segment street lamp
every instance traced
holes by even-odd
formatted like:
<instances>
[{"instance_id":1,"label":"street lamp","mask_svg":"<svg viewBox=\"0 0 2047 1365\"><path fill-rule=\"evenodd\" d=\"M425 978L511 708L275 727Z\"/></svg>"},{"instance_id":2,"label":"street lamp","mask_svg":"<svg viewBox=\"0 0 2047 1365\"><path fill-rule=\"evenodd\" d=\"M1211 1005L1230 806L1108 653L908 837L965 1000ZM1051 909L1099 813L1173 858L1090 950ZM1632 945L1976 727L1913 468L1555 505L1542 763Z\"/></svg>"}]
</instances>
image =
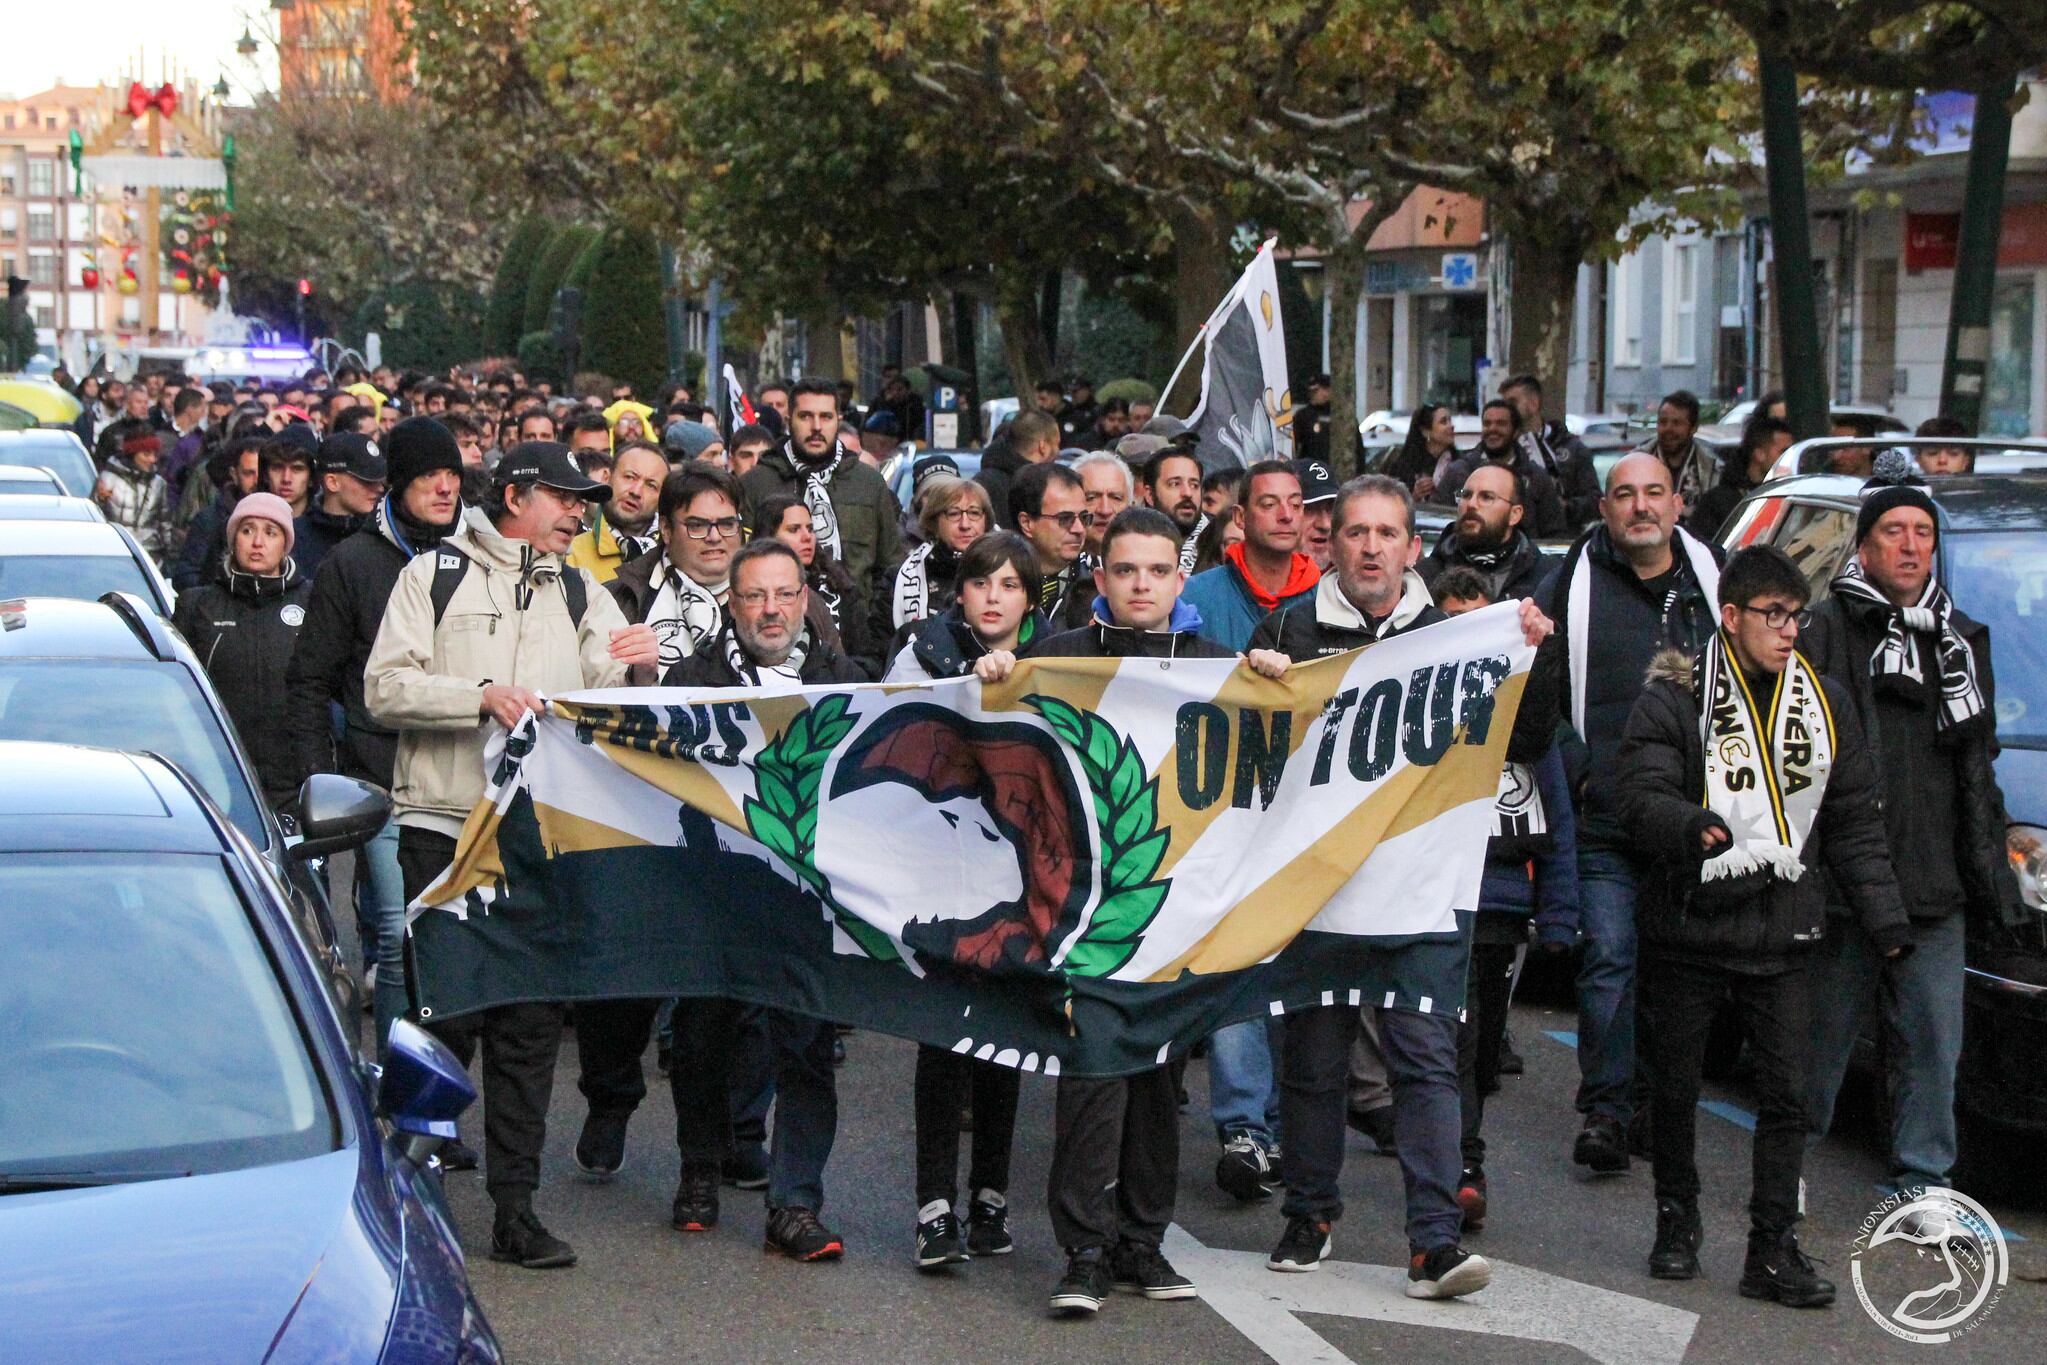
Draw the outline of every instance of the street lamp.
<instances>
[{"instance_id":1,"label":"street lamp","mask_svg":"<svg viewBox=\"0 0 2047 1365\"><path fill-rule=\"evenodd\" d=\"M223 73L212 88L212 92L217 101L225 102L231 95L231 88Z\"/></svg>"},{"instance_id":2,"label":"street lamp","mask_svg":"<svg viewBox=\"0 0 2047 1365\"><path fill-rule=\"evenodd\" d=\"M236 44L237 53L245 58L252 58L258 52L260 45L246 25L244 31Z\"/></svg>"}]
</instances>

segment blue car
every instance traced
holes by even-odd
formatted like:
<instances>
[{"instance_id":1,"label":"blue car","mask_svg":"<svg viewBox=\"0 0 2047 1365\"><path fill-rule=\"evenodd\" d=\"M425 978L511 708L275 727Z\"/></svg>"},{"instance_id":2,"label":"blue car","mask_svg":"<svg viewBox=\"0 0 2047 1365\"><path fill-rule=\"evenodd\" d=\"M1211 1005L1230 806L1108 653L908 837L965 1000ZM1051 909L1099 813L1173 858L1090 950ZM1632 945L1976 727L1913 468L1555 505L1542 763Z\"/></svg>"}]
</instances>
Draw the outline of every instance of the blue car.
<instances>
[{"instance_id":1,"label":"blue car","mask_svg":"<svg viewBox=\"0 0 2047 1365\"><path fill-rule=\"evenodd\" d=\"M476 1092L453 1055L417 1028L396 1024L383 1070L363 1060L322 964L295 921L288 892L266 860L184 772L163 758L51 743L0 742L0 1128L0 1357L10 1362L121 1360L233 1362L497 1362L501 1351L470 1289L432 1155ZM301 860L358 845L382 826L390 804L378 789L323 774L301 792Z\"/></svg>"}]
</instances>

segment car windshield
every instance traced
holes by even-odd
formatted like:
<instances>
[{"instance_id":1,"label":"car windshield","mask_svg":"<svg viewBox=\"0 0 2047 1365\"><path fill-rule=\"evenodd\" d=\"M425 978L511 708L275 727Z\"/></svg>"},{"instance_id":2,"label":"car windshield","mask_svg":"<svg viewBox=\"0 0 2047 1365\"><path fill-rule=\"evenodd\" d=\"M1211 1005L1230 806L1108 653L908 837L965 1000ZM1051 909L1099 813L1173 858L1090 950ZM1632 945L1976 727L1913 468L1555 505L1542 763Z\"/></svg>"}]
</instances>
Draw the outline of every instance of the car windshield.
<instances>
[{"instance_id":1,"label":"car windshield","mask_svg":"<svg viewBox=\"0 0 2047 1365\"><path fill-rule=\"evenodd\" d=\"M63 492L61 487L47 478L38 476L34 478L20 477L10 477L0 478L0 496L26 494L51 494Z\"/></svg>"},{"instance_id":2,"label":"car windshield","mask_svg":"<svg viewBox=\"0 0 2047 1365\"><path fill-rule=\"evenodd\" d=\"M2002 743L2031 748L2047 748L2047 538L2034 530L1951 534L1944 539L1948 583L1959 608L1990 628L1995 662L1997 732Z\"/></svg>"},{"instance_id":3,"label":"car windshield","mask_svg":"<svg viewBox=\"0 0 2047 1365\"><path fill-rule=\"evenodd\" d=\"M63 659L0 659L0 739L91 745L154 752L178 764L259 848L268 847L269 837L256 796L244 778L225 731L191 674L179 663Z\"/></svg>"},{"instance_id":4,"label":"car windshield","mask_svg":"<svg viewBox=\"0 0 2047 1365\"><path fill-rule=\"evenodd\" d=\"M0 552L0 598L47 596L94 601L108 591L132 592L142 597L145 602L156 602L156 595L139 565L130 557L118 555L8 555Z\"/></svg>"},{"instance_id":5,"label":"car windshield","mask_svg":"<svg viewBox=\"0 0 2047 1365\"><path fill-rule=\"evenodd\" d=\"M220 857L192 854L0 853L0 1000L0 1174L11 1178L199 1174L266 1164L335 1150L336 1121L283 986Z\"/></svg>"},{"instance_id":6,"label":"car windshield","mask_svg":"<svg viewBox=\"0 0 2047 1365\"><path fill-rule=\"evenodd\" d=\"M8 438L0 434L0 464L33 466L47 469L58 477L68 495L80 497L90 497L98 479L90 457L70 438L59 433L30 433L23 436Z\"/></svg>"}]
</instances>

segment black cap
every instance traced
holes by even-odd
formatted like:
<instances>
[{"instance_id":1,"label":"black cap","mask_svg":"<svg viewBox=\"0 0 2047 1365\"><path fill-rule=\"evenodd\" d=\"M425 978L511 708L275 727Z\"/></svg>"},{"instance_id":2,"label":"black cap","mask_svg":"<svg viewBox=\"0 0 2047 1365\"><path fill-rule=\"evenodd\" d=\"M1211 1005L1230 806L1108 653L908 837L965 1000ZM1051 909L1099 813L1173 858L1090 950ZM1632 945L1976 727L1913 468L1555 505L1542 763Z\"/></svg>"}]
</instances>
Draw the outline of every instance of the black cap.
<instances>
[{"instance_id":1,"label":"black cap","mask_svg":"<svg viewBox=\"0 0 2047 1365\"><path fill-rule=\"evenodd\" d=\"M432 416L419 415L399 421L383 438L381 450L388 462L388 488L394 498L401 497L407 485L415 479L435 470L446 469L460 474L464 467L460 448L452 432Z\"/></svg>"},{"instance_id":2,"label":"black cap","mask_svg":"<svg viewBox=\"0 0 2047 1365\"><path fill-rule=\"evenodd\" d=\"M912 491L914 495L930 477L942 475L958 478L961 472L956 461L947 455L935 454L921 457L914 462L912 476Z\"/></svg>"},{"instance_id":3,"label":"black cap","mask_svg":"<svg viewBox=\"0 0 2047 1365\"><path fill-rule=\"evenodd\" d=\"M1934 524L1937 537L1940 520L1938 511L1925 481L1919 477L1911 457L1896 448L1881 453L1873 463L1873 477L1863 485L1853 543L1860 546L1885 514L1900 507L1913 507L1925 512Z\"/></svg>"},{"instance_id":4,"label":"black cap","mask_svg":"<svg viewBox=\"0 0 2047 1365\"><path fill-rule=\"evenodd\" d=\"M366 483L384 483L388 477L387 462L377 442L368 436L353 432L337 432L326 437L320 445L317 466L320 473L340 473L350 475Z\"/></svg>"},{"instance_id":5,"label":"black cap","mask_svg":"<svg viewBox=\"0 0 2047 1365\"><path fill-rule=\"evenodd\" d=\"M497 486L541 484L556 490L577 495L594 502L605 502L612 494L609 485L588 477L579 470L567 445L551 441L530 441L517 444L503 455L492 476Z\"/></svg>"},{"instance_id":6,"label":"black cap","mask_svg":"<svg viewBox=\"0 0 2047 1365\"><path fill-rule=\"evenodd\" d=\"M312 427L303 422L291 421L278 432L276 439L286 442L303 451L309 464L317 457L320 446L320 438Z\"/></svg>"},{"instance_id":7,"label":"black cap","mask_svg":"<svg viewBox=\"0 0 2047 1365\"><path fill-rule=\"evenodd\" d=\"M1291 462L1301 486L1304 506L1336 498L1339 485L1326 463L1319 460L1305 459L1296 459Z\"/></svg>"}]
</instances>

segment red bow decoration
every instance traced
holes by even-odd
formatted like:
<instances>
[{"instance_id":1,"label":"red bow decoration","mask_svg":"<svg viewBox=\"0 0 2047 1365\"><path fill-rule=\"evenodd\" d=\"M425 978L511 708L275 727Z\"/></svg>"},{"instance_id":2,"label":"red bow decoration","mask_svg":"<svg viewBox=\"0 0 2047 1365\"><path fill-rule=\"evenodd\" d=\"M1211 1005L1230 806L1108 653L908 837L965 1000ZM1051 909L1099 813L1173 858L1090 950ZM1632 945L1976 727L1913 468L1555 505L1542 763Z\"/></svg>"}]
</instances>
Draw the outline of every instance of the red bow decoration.
<instances>
[{"instance_id":1,"label":"red bow decoration","mask_svg":"<svg viewBox=\"0 0 2047 1365\"><path fill-rule=\"evenodd\" d=\"M168 81L152 94L138 81L131 83L127 98L127 107L131 117L139 119L152 107L157 109L168 118L175 113L179 100L177 92Z\"/></svg>"}]
</instances>

